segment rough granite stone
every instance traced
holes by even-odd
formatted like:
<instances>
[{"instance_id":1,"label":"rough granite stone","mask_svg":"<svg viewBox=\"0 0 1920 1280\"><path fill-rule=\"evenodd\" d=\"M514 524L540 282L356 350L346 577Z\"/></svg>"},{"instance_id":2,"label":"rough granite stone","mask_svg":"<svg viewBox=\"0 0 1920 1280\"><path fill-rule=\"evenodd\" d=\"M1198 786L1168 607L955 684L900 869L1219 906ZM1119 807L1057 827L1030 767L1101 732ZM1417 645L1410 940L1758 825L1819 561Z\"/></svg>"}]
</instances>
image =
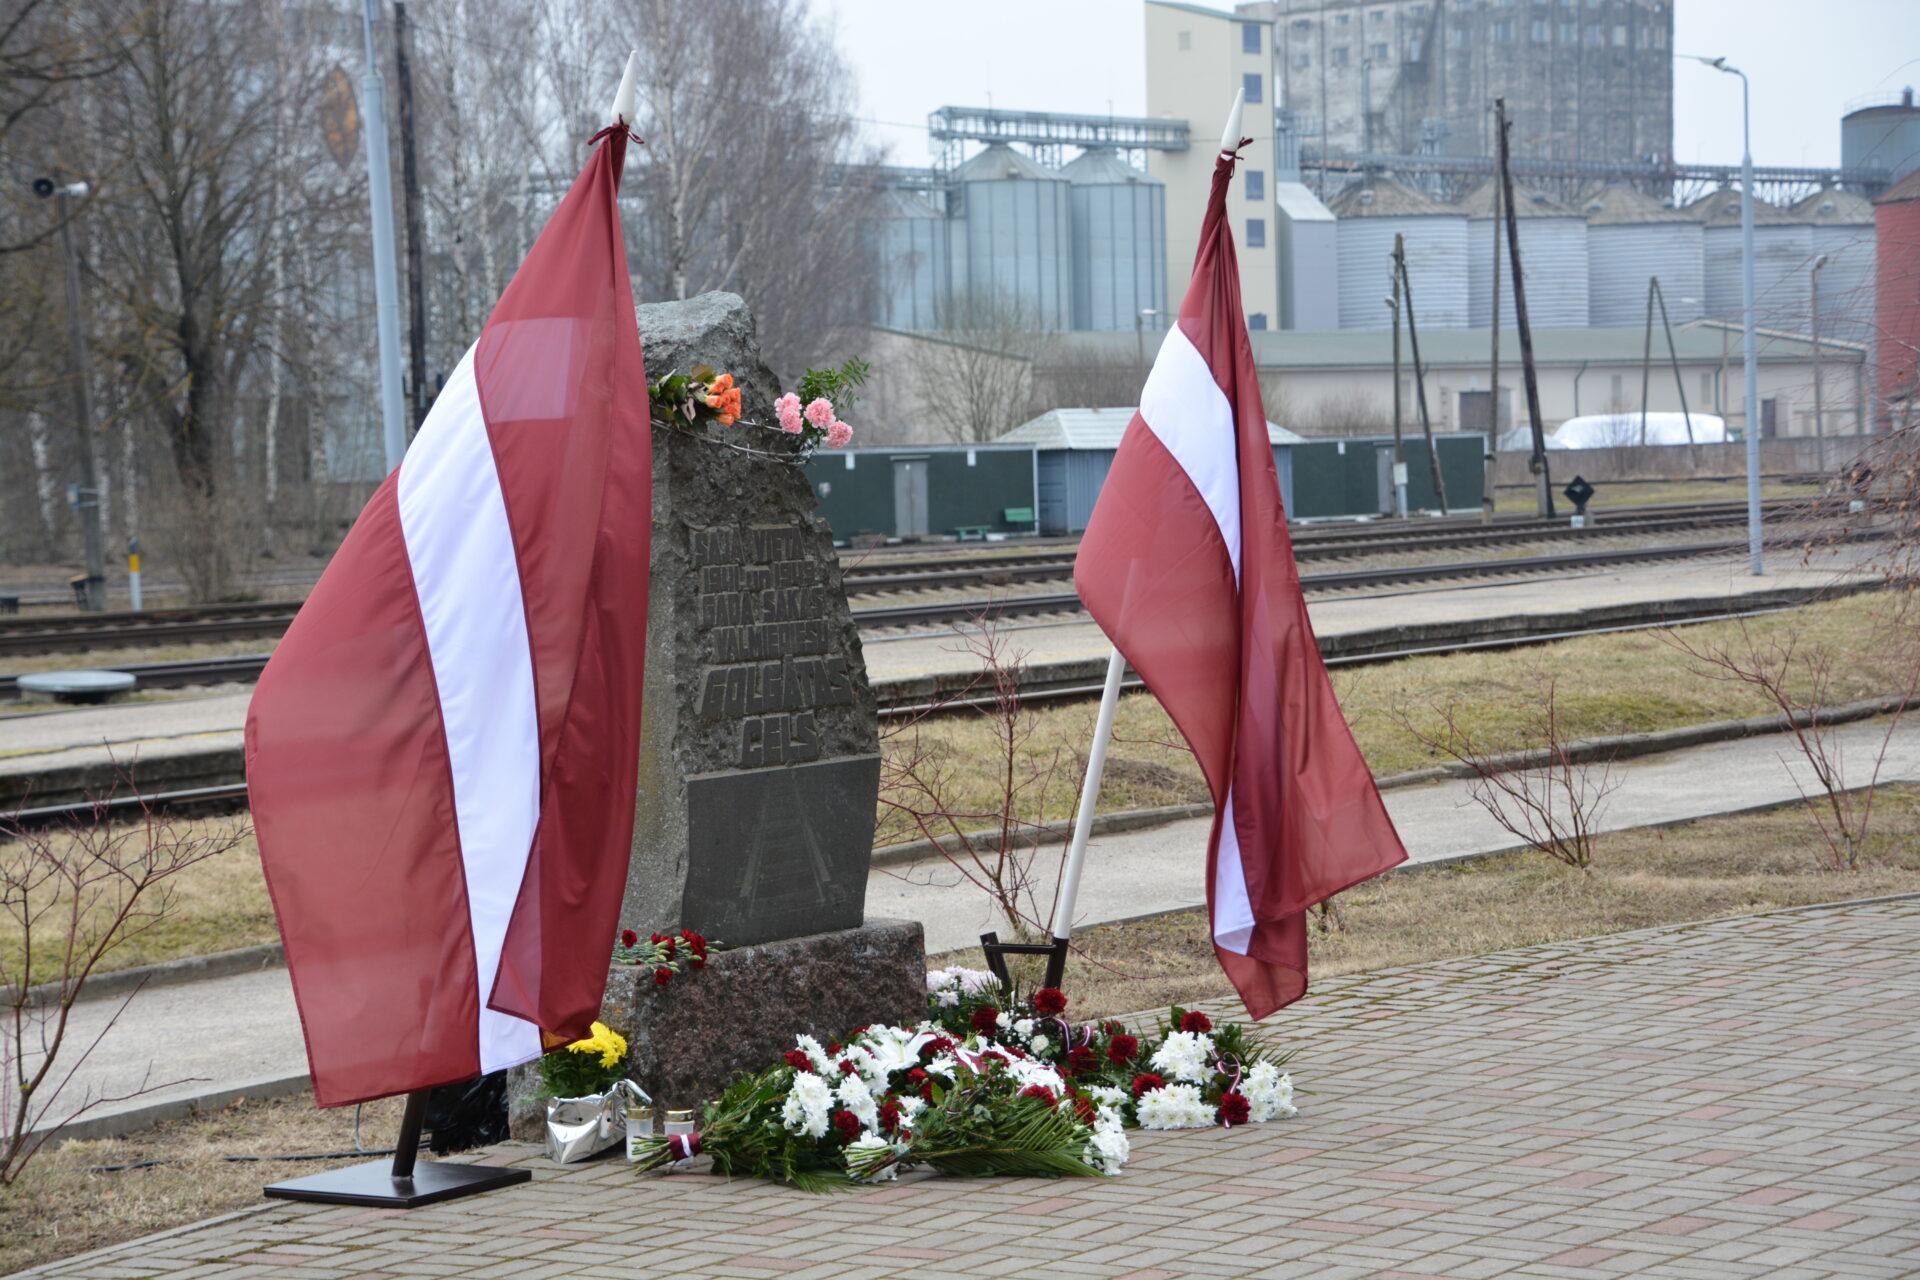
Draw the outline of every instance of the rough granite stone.
<instances>
[{"instance_id":1,"label":"rough granite stone","mask_svg":"<svg viewBox=\"0 0 1920 1280\"><path fill-rule=\"evenodd\" d=\"M873 808L877 786L877 716L829 529L812 514L816 499L804 472L784 456L793 453L794 439L762 427L735 425L699 438L674 429L654 428L654 514L645 702L634 839L621 925L647 934L726 920L734 932L720 939L737 944L773 940L803 915L819 930L856 925L862 917L871 825L849 838L845 821L797 822L791 836L765 832L753 841L689 830L688 780L718 774L768 771L818 762L865 760L873 763L834 772L837 808ZM770 559L747 550L754 538L779 540L779 571L803 576L812 635L815 664L806 705L783 709L807 717L802 747L765 761L748 742L765 727L769 743L785 717L753 709L714 716L710 676L753 677L741 701L764 700L770 682L745 655L716 654L714 602L749 605L753 612L736 636L769 619L759 589L730 590L711 577L733 569L715 543L739 543L746 567L763 570ZM710 293L682 302L641 305L637 317L650 378L703 365L734 374L743 391L743 418L770 424L779 385L759 357L750 310L736 294ZM754 860L756 878L777 887L778 905L758 915L740 905L689 901L690 848ZM785 663L786 688L795 688L802 650L751 655ZM791 909L796 897L812 892L821 899L811 915Z\"/></svg>"},{"instance_id":2,"label":"rough granite stone","mask_svg":"<svg viewBox=\"0 0 1920 1280\"><path fill-rule=\"evenodd\" d=\"M604 1002L604 1020L629 1040L629 1074L661 1107L690 1108L717 1097L736 1074L772 1066L803 1032L828 1043L870 1022L917 1022L926 1011L924 935L917 921L874 919L857 928L713 953L704 969L683 971L662 987L651 970L619 965L611 971ZM518 1068L510 1085L515 1137L539 1138L543 1113L530 1101L538 1083L533 1067Z\"/></svg>"}]
</instances>

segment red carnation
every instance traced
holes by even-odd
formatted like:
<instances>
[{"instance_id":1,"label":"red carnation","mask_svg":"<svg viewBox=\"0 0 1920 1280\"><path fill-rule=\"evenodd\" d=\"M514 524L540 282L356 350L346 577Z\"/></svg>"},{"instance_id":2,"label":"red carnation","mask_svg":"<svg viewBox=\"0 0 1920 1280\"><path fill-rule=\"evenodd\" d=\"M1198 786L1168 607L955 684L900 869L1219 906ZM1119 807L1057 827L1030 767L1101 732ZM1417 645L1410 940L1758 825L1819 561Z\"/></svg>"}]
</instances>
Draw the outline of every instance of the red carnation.
<instances>
[{"instance_id":1,"label":"red carnation","mask_svg":"<svg viewBox=\"0 0 1920 1280\"><path fill-rule=\"evenodd\" d=\"M836 1056L840 1054L842 1050L842 1046L838 1041L830 1043L827 1052L829 1056Z\"/></svg>"},{"instance_id":2,"label":"red carnation","mask_svg":"<svg viewBox=\"0 0 1920 1280\"><path fill-rule=\"evenodd\" d=\"M1139 1044L1137 1038L1129 1034L1117 1034L1112 1037L1107 1050L1108 1059L1117 1064L1131 1062L1139 1053Z\"/></svg>"},{"instance_id":3,"label":"red carnation","mask_svg":"<svg viewBox=\"0 0 1920 1280\"><path fill-rule=\"evenodd\" d=\"M1024 1087L1017 1096L1040 1099L1050 1109L1057 1104L1058 1099L1052 1090L1042 1085L1035 1084Z\"/></svg>"},{"instance_id":4,"label":"red carnation","mask_svg":"<svg viewBox=\"0 0 1920 1280\"><path fill-rule=\"evenodd\" d=\"M1094 1050L1087 1046L1078 1046L1069 1051L1067 1067L1069 1073L1078 1076L1098 1073L1100 1060Z\"/></svg>"},{"instance_id":5,"label":"red carnation","mask_svg":"<svg viewBox=\"0 0 1920 1280\"><path fill-rule=\"evenodd\" d=\"M849 1040L855 1038L867 1032L870 1028L870 1024L864 1024L849 1032Z\"/></svg>"},{"instance_id":6,"label":"red carnation","mask_svg":"<svg viewBox=\"0 0 1920 1280\"><path fill-rule=\"evenodd\" d=\"M832 1123L842 1144L850 1143L860 1135L861 1122L855 1114L847 1110L840 1110L832 1115Z\"/></svg>"},{"instance_id":7,"label":"red carnation","mask_svg":"<svg viewBox=\"0 0 1920 1280\"><path fill-rule=\"evenodd\" d=\"M1137 1098L1142 1096L1146 1093L1164 1087L1166 1083L1162 1077L1153 1073L1147 1073L1136 1076L1132 1084L1132 1093Z\"/></svg>"},{"instance_id":8,"label":"red carnation","mask_svg":"<svg viewBox=\"0 0 1920 1280\"><path fill-rule=\"evenodd\" d=\"M898 1101L889 1096L878 1108L878 1118L883 1129L889 1132L895 1132L899 1127L902 1115L902 1110Z\"/></svg>"},{"instance_id":9,"label":"red carnation","mask_svg":"<svg viewBox=\"0 0 1920 1280\"><path fill-rule=\"evenodd\" d=\"M1184 1014L1180 1021L1179 1030L1185 1032L1205 1034L1211 1032L1213 1028L1210 1018L1201 1011L1191 1011Z\"/></svg>"},{"instance_id":10,"label":"red carnation","mask_svg":"<svg viewBox=\"0 0 1920 1280\"><path fill-rule=\"evenodd\" d=\"M920 1052L922 1057L928 1060L953 1052L957 1046L953 1040L944 1036L936 1036L924 1044Z\"/></svg>"},{"instance_id":11,"label":"red carnation","mask_svg":"<svg viewBox=\"0 0 1920 1280\"><path fill-rule=\"evenodd\" d=\"M1236 1092L1226 1092L1221 1099L1218 1114L1221 1125L1228 1127L1247 1123L1250 1115L1250 1102L1244 1095Z\"/></svg>"},{"instance_id":12,"label":"red carnation","mask_svg":"<svg viewBox=\"0 0 1920 1280\"><path fill-rule=\"evenodd\" d=\"M1100 1029L1109 1036L1116 1036L1126 1033L1126 1027L1121 1021L1109 1019L1100 1024Z\"/></svg>"},{"instance_id":13,"label":"red carnation","mask_svg":"<svg viewBox=\"0 0 1920 1280\"><path fill-rule=\"evenodd\" d=\"M1084 1093L1074 1090L1070 1094L1076 1114L1081 1121L1090 1125L1096 1122L1097 1116L1096 1108L1090 1097Z\"/></svg>"},{"instance_id":14,"label":"red carnation","mask_svg":"<svg viewBox=\"0 0 1920 1280\"><path fill-rule=\"evenodd\" d=\"M811 1071L810 1061L803 1051L795 1049L786 1051L784 1055L786 1062L795 1069L801 1071Z\"/></svg>"},{"instance_id":15,"label":"red carnation","mask_svg":"<svg viewBox=\"0 0 1920 1280\"><path fill-rule=\"evenodd\" d=\"M920 1086L930 1079L927 1072L915 1066L906 1073L906 1081L913 1086Z\"/></svg>"},{"instance_id":16,"label":"red carnation","mask_svg":"<svg viewBox=\"0 0 1920 1280\"><path fill-rule=\"evenodd\" d=\"M920 1085L919 1096L926 1102L930 1104L934 1101L934 1083L930 1078Z\"/></svg>"},{"instance_id":17,"label":"red carnation","mask_svg":"<svg viewBox=\"0 0 1920 1280\"><path fill-rule=\"evenodd\" d=\"M629 929L621 932L620 939L622 946L631 948L637 944L638 936L634 930Z\"/></svg>"},{"instance_id":18,"label":"red carnation","mask_svg":"<svg viewBox=\"0 0 1920 1280\"><path fill-rule=\"evenodd\" d=\"M1049 987L1038 990L1032 1001L1035 1011L1043 1016L1054 1017L1064 1012L1068 1003L1067 997L1058 989Z\"/></svg>"},{"instance_id":19,"label":"red carnation","mask_svg":"<svg viewBox=\"0 0 1920 1280\"><path fill-rule=\"evenodd\" d=\"M655 979L656 985L662 986L667 985L673 975L673 970L667 967L664 966L656 968Z\"/></svg>"},{"instance_id":20,"label":"red carnation","mask_svg":"<svg viewBox=\"0 0 1920 1280\"><path fill-rule=\"evenodd\" d=\"M650 942L657 945L667 940L665 936L656 932L649 934Z\"/></svg>"},{"instance_id":21,"label":"red carnation","mask_svg":"<svg viewBox=\"0 0 1920 1280\"><path fill-rule=\"evenodd\" d=\"M980 1058L980 1070L989 1071L998 1066L1010 1065L1012 1060L1008 1055L997 1049L984 1051Z\"/></svg>"},{"instance_id":22,"label":"red carnation","mask_svg":"<svg viewBox=\"0 0 1920 1280\"><path fill-rule=\"evenodd\" d=\"M857 1073L857 1069L854 1063L849 1059L843 1059L838 1063L841 1074L845 1076L851 1076Z\"/></svg>"},{"instance_id":23,"label":"red carnation","mask_svg":"<svg viewBox=\"0 0 1920 1280\"><path fill-rule=\"evenodd\" d=\"M703 968L707 962L707 955L703 952L696 952L691 959L691 966L696 969Z\"/></svg>"},{"instance_id":24,"label":"red carnation","mask_svg":"<svg viewBox=\"0 0 1920 1280\"><path fill-rule=\"evenodd\" d=\"M987 1005L978 1009L971 1015L970 1024L973 1031L983 1035L990 1035L997 1031L998 1027L999 1010L995 1006Z\"/></svg>"}]
</instances>

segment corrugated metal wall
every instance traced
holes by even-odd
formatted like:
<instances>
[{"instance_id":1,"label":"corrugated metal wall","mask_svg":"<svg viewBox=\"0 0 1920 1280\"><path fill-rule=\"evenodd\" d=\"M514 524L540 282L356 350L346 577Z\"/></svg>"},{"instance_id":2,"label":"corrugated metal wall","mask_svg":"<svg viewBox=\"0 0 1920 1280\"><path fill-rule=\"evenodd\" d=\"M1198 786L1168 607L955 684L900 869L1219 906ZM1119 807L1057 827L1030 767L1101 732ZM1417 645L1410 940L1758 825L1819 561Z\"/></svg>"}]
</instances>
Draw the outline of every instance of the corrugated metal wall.
<instances>
[{"instance_id":1,"label":"corrugated metal wall","mask_svg":"<svg viewBox=\"0 0 1920 1280\"><path fill-rule=\"evenodd\" d=\"M1761 225L1754 228L1755 311L1758 325L1804 332L1809 314L1810 227L1803 225ZM1705 227L1705 299L1707 316L1733 321L1743 318L1742 232L1738 224Z\"/></svg>"},{"instance_id":2,"label":"corrugated metal wall","mask_svg":"<svg viewBox=\"0 0 1920 1280\"><path fill-rule=\"evenodd\" d=\"M1644 324L1649 278L1658 276L1672 323L1679 324L1705 315L1704 230L1697 222L1661 221L1633 224L1593 226L1588 229L1589 293L1589 323L1595 326Z\"/></svg>"},{"instance_id":3,"label":"corrugated metal wall","mask_svg":"<svg viewBox=\"0 0 1920 1280\"><path fill-rule=\"evenodd\" d=\"M1575 217L1530 217L1517 219L1530 324L1537 327L1585 327L1589 322L1589 275L1588 230L1585 220ZM1468 221L1467 255L1470 327L1488 327L1492 320L1494 219L1478 218ZM1509 254L1504 233L1500 237L1501 318L1503 325L1514 325L1516 316ZM1416 278L1416 296L1423 313L1426 305Z\"/></svg>"},{"instance_id":4,"label":"corrugated metal wall","mask_svg":"<svg viewBox=\"0 0 1920 1280\"><path fill-rule=\"evenodd\" d=\"M1344 218L1339 221L1339 265L1340 327L1344 329L1383 329L1391 327L1391 312L1384 300L1391 291L1391 258L1396 233L1404 234L1408 274L1412 284L1417 323L1425 328L1459 328L1468 324L1467 226L1465 216L1429 216Z\"/></svg>"},{"instance_id":5,"label":"corrugated metal wall","mask_svg":"<svg viewBox=\"0 0 1920 1280\"><path fill-rule=\"evenodd\" d=\"M1061 170L1072 183L1069 191L1072 275L1072 327L1077 330L1130 330L1143 309L1166 315L1165 185L1127 166L1111 155L1091 151Z\"/></svg>"},{"instance_id":6,"label":"corrugated metal wall","mask_svg":"<svg viewBox=\"0 0 1920 1280\"><path fill-rule=\"evenodd\" d=\"M896 529L894 505L894 462L896 458L925 458L927 463L928 532L940 536L966 525L1009 534L1033 533L1032 523L1015 523L1004 519L1007 509L1035 508L1034 451L1029 448L938 446L817 452L807 463L807 473L817 499L816 514L827 521L839 542L864 533L892 536Z\"/></svg>"}]
</instances>

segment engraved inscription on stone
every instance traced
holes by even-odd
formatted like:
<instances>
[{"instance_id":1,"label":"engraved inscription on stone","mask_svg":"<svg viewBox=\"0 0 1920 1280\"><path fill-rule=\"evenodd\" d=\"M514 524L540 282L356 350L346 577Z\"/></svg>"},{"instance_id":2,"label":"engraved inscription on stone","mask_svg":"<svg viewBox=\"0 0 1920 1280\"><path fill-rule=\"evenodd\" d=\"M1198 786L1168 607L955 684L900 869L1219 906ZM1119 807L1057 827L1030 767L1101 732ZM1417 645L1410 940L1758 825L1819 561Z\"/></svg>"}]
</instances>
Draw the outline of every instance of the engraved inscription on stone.
<instances>
[{"instance_id":1,"label":"engraved inscription on stone","mask_svg":"<svg viewBox=\"0 0 1920 1280\"><path fill-rule=\"evenodd\" d=\"M744 768L808 762L820 758L820 737L814 713L821 708L849 704L854 701L853 676L846 656L832 655L829 613L835 599L822 575L817 541L800 528L689 527L689 557L696 579L696 604L702 667L697 703L700 718L738 722L737 763Z\"/></svg>"}]
</instances>

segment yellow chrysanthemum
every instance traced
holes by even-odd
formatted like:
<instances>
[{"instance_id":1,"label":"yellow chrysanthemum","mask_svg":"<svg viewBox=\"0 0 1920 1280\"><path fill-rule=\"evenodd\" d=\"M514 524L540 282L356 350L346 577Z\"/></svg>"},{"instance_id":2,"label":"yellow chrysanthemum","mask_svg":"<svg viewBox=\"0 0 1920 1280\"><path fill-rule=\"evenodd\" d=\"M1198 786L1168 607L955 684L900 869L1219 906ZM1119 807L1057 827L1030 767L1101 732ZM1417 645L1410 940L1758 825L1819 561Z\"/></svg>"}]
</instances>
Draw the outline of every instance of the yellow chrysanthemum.
<instances>
[{"instance_id":1,"label":"yellow chrysanthemum","mask_svg":"<svg viewBox=\"0 0 1920 1280\"><path fill-rule=\"evenodd\" d=\"M598 1053L603 1067L611 1068L619 1064L627 1053L627 1043L624 1038L603 1023L595 1022L591 1025L592 1035L588 1038L572 1042L566 1046L569 1052L582 1053Z\"/></svg>"}]
</instances>

